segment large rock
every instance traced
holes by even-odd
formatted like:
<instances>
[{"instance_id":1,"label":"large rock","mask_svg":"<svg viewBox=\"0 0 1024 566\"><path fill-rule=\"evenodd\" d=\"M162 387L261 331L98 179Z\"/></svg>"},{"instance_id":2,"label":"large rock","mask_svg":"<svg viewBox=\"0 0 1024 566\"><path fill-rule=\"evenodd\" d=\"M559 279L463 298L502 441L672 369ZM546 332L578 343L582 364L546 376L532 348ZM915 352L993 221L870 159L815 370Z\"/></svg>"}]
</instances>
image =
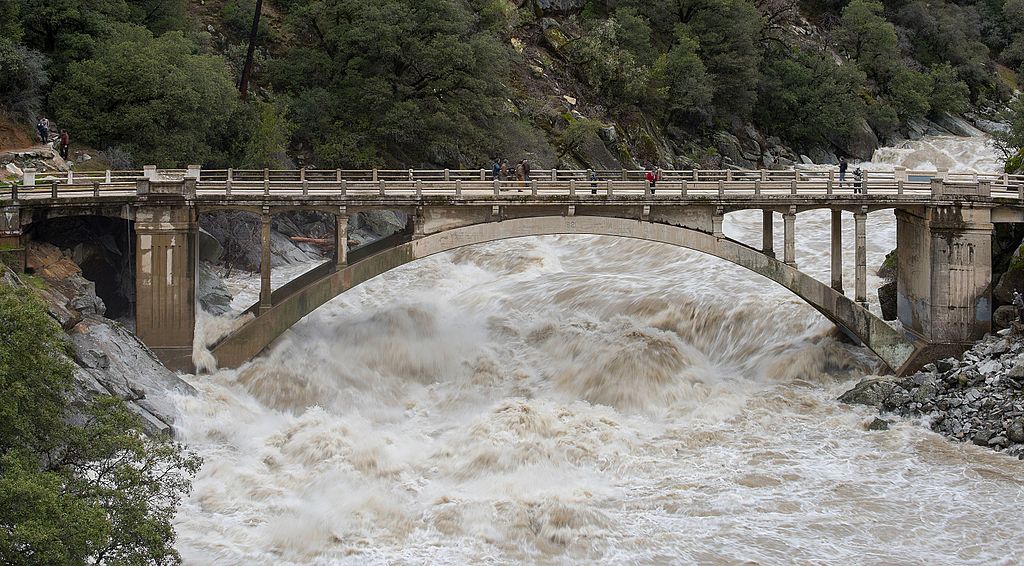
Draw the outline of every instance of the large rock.
<instances>
[{"instance_id":1,"label":"large rock","mask_svg":"<svg viewBox=\"0 0 1024 566\"><path fill-rule=\"evenodd\" d=\"M956 136L969 137L981 136L986 135L982 131L976 128L964 119L958 116L954 116L948 113L944 113L934 121L943 128Z\"/></svg>"},{"instance_id":2,"label":"large rock","mask_svg":"<svg viewBox=\"0 0 1024 566\"><path fill-rule=\"evenodd\" d=\"M858 404L879 407L891 396L896 386L894 382L890 379L882 378L873 378L861 381L852 389L843 394L838 400L844 403L851 404Z\"/></svg>"},{"instance_id":3,"label":"large rock","mask_svg":"<svg viewBox=\"0 0 1024 566\"><path fill-rule=\"evenodd\" d=\"M199 267L196 291L199 304L204 311L216 315L222 315L230 311L230 305L232 301L232 297L223 280L214 270L212 265L205 261L200 261Z\"/></svg>"},{"instance_id":4,"label":"large rock","mask_svg":"<svg viewBox=\"0 0 1024 566\"><path fill-rule=\"evenodd\" d=\"M115 395L125 400L129 408L142 418L146 431L150 433L171 433L177 414L171 395L195 393L194 389L162 365L147 347L119 323L96 315L88 315L69 332L75 361L80 366L76 373L75 400L80 402L98 395Z\"/></svg>"},{"instance_id":5,"label":"large rock","mask_svg":"<svg viewBox=\"0 0 1024 566\"><path fill-rule=\"evenodd\" d=\"M65 327L76 322L85 314L105 315L106 309L103 301L96 295L94 283L84 278L78 265L52 244L32 241L28 244L26 268L30 273L45 280L48 286L43 294L48 301L50 313Z\"/></svg>"},{"instance_id":6,"label":"large rock","mask_svg":"<svg viewBox=\"0 0 1024 566\"><path fill-rule=\"evenodd\" d=\"M897 281L891 281L879 287L878 292L878 296L883 320L888 321L892 321L898 319L897 294Z\"/></svg>"},{"instance_id":7,"label":"large rock","mask_svg":"<svg viewBox=\"0 0 1024 566\"><path fill-rule=\"evenodd\" d=\"M866 120L860 120L852 129L848 135L840 137L836 137L830 140L834 145L842 150L846 155L851 156L857 159L866 161L870 160L874 152L879 146L879 139Z\"/></svg>"},{"instance_id":8,"label":"large rock","mask_svg":"<svg viewBox=\"0 0 1024 566\"><path fill-rule=\"evenodd\" d=\"M1014 291L1024 293L1024 265L1017 263L1015 257L1015 262L1011 264L1009 268L999 279L993 290L993 295L997 302L1005 304L1012 303L1013 295Z\"/></svg>"},{"instance_id":9,"label":"large rock","mask_svg":"<svg viewBox=\"0 0 1024 566\"><path fill-rule=\"evenodd\" d=\"M993 312L992 321L994 329L999 330L1009 328L1012 323L1016 318L1016 311L1014 307L1010 305L1002 305Z\"/></svg>"},{"instance_id":10,"label":"large rock","mask_svg":"<svg viewBox=\"0 0 1024 566\"><path fill-rule=\"evenodd\" d=\"M555 14L566 15L578 13L583 9L586 4L586 0L528 0L541 14Z\"/></svg>"}]
</instances>

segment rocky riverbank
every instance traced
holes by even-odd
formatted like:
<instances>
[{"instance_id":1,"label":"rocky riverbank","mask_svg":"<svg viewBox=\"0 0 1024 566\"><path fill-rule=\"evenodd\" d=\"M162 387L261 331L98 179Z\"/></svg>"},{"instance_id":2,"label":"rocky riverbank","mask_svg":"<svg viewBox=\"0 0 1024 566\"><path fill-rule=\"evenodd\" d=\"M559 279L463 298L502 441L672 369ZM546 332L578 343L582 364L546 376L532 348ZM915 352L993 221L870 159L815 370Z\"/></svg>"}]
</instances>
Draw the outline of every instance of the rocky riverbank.
<instances>
[{"instance_id":1,"label":"rocky riverbank","mask_svg":"<svg viewBox=\"0 0 1024 566\"><path fill-rule=\"evenodd\" d=\"M959 359L951 358L927 365L922 371L904 378L883 377L863 380L839 398L841 402L874 406L884 413L927 419L932 429L952 439L987 447L1024 460L1024 337L1018 329L1006 329L981 341ZM871 428L887 428L887 421L876 419Z\"/></svg>"}]
</instances>

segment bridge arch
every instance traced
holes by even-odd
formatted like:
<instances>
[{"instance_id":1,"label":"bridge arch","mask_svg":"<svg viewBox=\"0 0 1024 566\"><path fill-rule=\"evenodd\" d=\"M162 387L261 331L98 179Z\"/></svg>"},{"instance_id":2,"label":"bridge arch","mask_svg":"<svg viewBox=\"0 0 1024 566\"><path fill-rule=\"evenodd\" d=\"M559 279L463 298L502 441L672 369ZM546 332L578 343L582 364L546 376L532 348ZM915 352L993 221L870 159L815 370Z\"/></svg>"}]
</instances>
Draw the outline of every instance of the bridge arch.
<instances>
[{"instance_id":1,"label":"bridge arch","mask_svg":"<svg viewBox=\"0 0 1024 566\"><path fill-rule=\"evenodd\" d=\"M903 335L850 299L810 276L737 241L691 229L662 223L609 217L585 216L539 216L473 224L429 235L403 243L327 274L287 297L216 344L212 351L220 367L238 367L254 357L290 327L317 308L345 291L401 265L439 253L471 245L519 237L566 234L617 236L671 244L721 258L760 274L792 291L833 322L841 326L857 337L892 369L897 370L910 360L918 347Z\"/></svg>"}]
</instances>

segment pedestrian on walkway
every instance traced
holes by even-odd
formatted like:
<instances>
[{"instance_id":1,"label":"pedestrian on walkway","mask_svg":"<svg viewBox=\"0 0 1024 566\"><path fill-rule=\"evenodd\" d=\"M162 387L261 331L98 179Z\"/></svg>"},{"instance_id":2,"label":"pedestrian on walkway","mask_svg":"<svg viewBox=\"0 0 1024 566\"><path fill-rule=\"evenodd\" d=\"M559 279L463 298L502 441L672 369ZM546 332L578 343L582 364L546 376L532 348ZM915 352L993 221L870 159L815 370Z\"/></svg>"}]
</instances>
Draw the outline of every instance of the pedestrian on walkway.
<instances>
[{"instance_id":1,"label":"pedestrian on walkway","mask_svg":"<svg viewBox=\"0 0 1024 566\"><path fill-rule=\"evenodd\" d=\"M46 144L49 140L49 120L45 117L41 117L37 124L37 132L39 135L41 143Z\"/></svg>"},{"instance_id":2,"label":"pedestrian on walkway","mask_svg":"<svg viewBox=\"0 0 1024 566\"><path fill-rule=\"evenodd\" d=\"M499 174L500 181L508 181L510 172L510 165L507 158L502 161Z\"/></svg>"},{"instance_id":3,"label":"pedestrian on walkway","mask_svg":"<svg viewBox=\"0 0 1024 566\"><path fill-rule=\"evenodd\" d=\"M530 176L530 165L527 159L523 159L522 164L523 164L524 178L525 183L529 183L531 179Z\"/></svg>"},{"instance_id":4,"label":"pedestrian on walkway","mask_svg":"<svg viewBox=\"0 0 1024 566\"><path fill-rule=\"evenodd\" d=\"M498 158L495 158L493 161L491 169L492 169L492 180L500 180L501 165Z\"/></svg>"},{"instance_id":5,"label":"pedestrian on walkway","mask_svg":"<svg viewBox=\"0 0 1024 566\"><path fill-rule=\"evenodd\" d=\"M860 168L855 168L853 173L854 189L854 193L857 194L863 193L863 177L862 172Z\"/></svg>"},{"instance_id":6,"label":"pedestrian on walkway","mask_svg":"<svg viewBox=\"0 0 1024 566\"><path fill-rule=\"evenodd\" d=\"M591 194L596 196L597 192L597 185L598 177L596 173L593 169L588 169L588 178L591 183Z\"/></svg>"},{"instance_id":7,"label":"pedestrian on walkway","mask_svg":"<svg viewBox=\"0 0 1024 566\"><path fill-rule=\"evenodd\" d=\"M521 160L517 165L515 169L515 173L517 182L517 191L521 193L523 184L525 177L525 170L524 166L525 160Z\"/></svg>"},{"instance_id":8,"label":"pedestrian on walkway","mask_svg":"<svg viewBox=\"0 0 1024 566\"><path fill-rule=\"evenodd\" d=\"M69 147L70 139L69 134L66 130L62 129L60 134L59 145L59 149L62 159L67 160L69 155Z\"/></svg>"},{"instance_id":9,"label":"pedestrian on walkway","mask_svg":"<svg viewBox=\"0 0 1024 566\"><path fill-rule=\"evenodd\" d=\"M839 183L841 188L845 182L845 178L848 167L848 164L845 157L839 156Z\"/></svg>"}]
</instances>

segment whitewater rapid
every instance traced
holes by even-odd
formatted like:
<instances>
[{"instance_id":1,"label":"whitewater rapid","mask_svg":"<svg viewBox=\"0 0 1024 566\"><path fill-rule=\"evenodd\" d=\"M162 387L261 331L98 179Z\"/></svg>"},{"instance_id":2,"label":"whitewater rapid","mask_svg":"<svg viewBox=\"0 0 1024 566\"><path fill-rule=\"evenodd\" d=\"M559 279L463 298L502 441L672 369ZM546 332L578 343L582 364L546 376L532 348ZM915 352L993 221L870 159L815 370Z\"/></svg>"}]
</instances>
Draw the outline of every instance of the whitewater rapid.
<instances>
[{"instance_id":1,"label":"whitewater rapid","mask_svg":"<svg viewBox=\"0 0 1024 566\"><path fill-rule=\"evenodd\" d=\"M263 357L240 369L189 378L200 394L178 398L181 437L206 460L176 520L178 547L186 564L637 564L1014 564L1024 552L1020 510L1024 504L1024 464L974 445L949 443L918 422L899 421L887 432L866 432L871 410L837 404L835 397L880 366L870 353L838 342L828 321L780 286L724 261L667 245L613 238L565 236L511 240L457 250L396 269L332 300L286 333ZM996 160L982 140L934 138L884 154L891 166L912 154L917 161L983 171ZM820 210L797 216L797 260L802 270L828 282L829 212ZM868 216L869 273L895 245L894 216L883 211ZM727 215L726 235L759 246L761 214L755 211ZM846 288L853 290L853 221L846 217ZM868 285L877 310L876 277Z\"/></svg>"}]
</instances>

